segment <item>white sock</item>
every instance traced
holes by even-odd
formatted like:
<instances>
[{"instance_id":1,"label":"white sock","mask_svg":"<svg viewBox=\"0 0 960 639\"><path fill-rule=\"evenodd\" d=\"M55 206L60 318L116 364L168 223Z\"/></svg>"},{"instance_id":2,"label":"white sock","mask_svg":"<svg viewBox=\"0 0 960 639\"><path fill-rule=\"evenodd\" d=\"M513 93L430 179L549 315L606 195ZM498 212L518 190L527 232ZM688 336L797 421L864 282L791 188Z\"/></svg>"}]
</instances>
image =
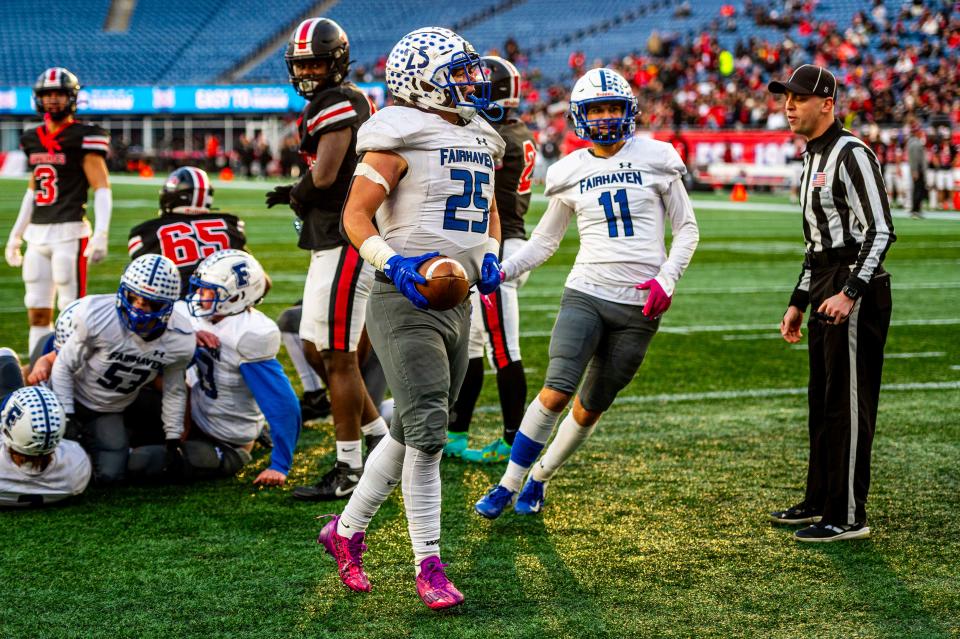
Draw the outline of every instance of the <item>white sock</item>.
<instances>
[{"instance_id":1,"label":"white sock","mask_svg":"<svg viewBox=\"0 0 960 639\"><path fill-rule=\"evenodd\" d=\"M347 463L351 469L358 469L363 467L361 444L360 440L354 441L336 441L336 455L337 461Z\"/></svg>"},{"instance_id":2,"label":"white sock","mask_svg":"<svg viewBox=\"0 0 960 639\"><path fill-rule=\"evenodd\" d=\"M338 534L348 537L359 531L365 531L371 520L381 505L400 481L402 473L406 447L387 435L368 457L366 467L359 482L342 513L337 528Z\"/></svg>"},{"instance_id":3,"label":"white sock","mask_svg":"<svg viewBox=\"0 0 960 639\"><path fill-rule=\"evenodd\" d=\"M404 458L402 480L402 488L409 532L418 574L420 562L432 555L440 556L441 481L439 468L442 455L442 450L430 455L408 445Z\"/></svg>"},{"instance_id":4,"label":"white sock","mask_svg":"<svg viewBox=\"0 0 960 639\"><path fill-rule=\"evenodd\" d=\"M306 359L303 350L302 342L298 334L286 332L281 332L281 339L296 370L300 378L304 392L313 392L319 390L323 387L322 380L309 364Z\"/></svg>"},{"instance_id":5,"label":"white sock","mask_svg":"<svg viewBox=\"0 0 960 639\"><path fill-rule=\"evenodd\" d=\"M382 436L387 434L388 430L386 422L382 417L378 416L375 420L367 424L361 425L361 431L364 436Z\"/></svg>"},{"instance_id":6,"label":"white sock","mask_svg":"<svg viewBox=\"0 0 960 639\"><path fill-rule=\"evenodd\" d=\"M30 326L28 336L28 354L33 353L34 349L39 341L54 330L52 323L44 326Z\"/></svg>"},{"instance_id":7,"label":"white sock","mask_svg":"<svg viewBox=\"0 0 960 639\"><path fill-rule=\"evenodd\" d=\"M550 436L556 424L560 412L549 410L543 406L537 396L527 408L511 452L511 457L506 470L499 483L503 486L515 492L520 490L522 482L528 470L539 455Z\"/></svg>"},{"instance_id":8,"label":"white sock","mask_svg":"<svg viewBox=\"0 0 960 639\"><path fill-rule=\"evenodd\" d=\"M539 462L534 465L531 474L536 481L549 481L574 453L590 436L596 428L596 423L588 427L584 427L577 423L573 416L573 411L570 411L562 421L555 437Z\"/></svg>"}]
</instances>

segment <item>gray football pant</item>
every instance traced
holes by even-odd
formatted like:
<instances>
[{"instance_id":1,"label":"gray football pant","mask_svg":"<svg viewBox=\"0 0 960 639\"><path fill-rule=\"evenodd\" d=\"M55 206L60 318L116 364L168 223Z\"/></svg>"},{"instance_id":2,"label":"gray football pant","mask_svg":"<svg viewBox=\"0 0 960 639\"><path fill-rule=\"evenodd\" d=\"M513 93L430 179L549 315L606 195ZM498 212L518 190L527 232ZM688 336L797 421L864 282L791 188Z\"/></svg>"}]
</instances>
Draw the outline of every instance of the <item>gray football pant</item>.
<instances>
[{"instance_id":1,"label":"gray football pant","mask_svg":"<svg viewBox=\"0 0 960 639\"><path fill-rule=\"evenodd\" d=\"M392 285L377 281L373 286L366 313L366 325L369 336L382 366L388 385L395 400L395 408L390 427L391 437L399 442L428 454L436 454L445 446L449 412L459 392L467 367L471 307L468 299L449 311L425 311L418 309Z\"/></svg>"}]
</instances>

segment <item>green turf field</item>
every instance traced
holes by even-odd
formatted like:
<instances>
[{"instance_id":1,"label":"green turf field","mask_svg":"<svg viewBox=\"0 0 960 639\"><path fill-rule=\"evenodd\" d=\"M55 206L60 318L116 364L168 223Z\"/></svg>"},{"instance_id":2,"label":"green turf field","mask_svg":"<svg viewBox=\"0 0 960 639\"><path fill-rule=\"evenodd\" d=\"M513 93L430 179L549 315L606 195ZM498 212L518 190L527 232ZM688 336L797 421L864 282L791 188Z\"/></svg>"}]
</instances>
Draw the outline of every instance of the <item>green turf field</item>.
<instances>
[{"instance_id":1,"label":"green turf field","mask_svg":"<svg viewBox=\"0 0 960 639\"><path fill-rule=\"evenodd\" d=\"M894 279L895 304L874 453L870 514L873 539L818 547L801 546L766 522L765 511L798 502L805 473L805 351L782 342L776 328L799 270L802 251L799 214L782 211L784 199L752 196L747 206L731 211L722 196L698 206L702 242L640 373L603 420L596 434L553 482L544 516L521 521L510 513L491 523L473 514L472 504L503 470L444 461L443 557L467 601L458 611L441 615L428 611L416 596L400 490L385 504L369 530L366 565L375 589L368 596L351 593L339 583L333 562L314 541L321 524L313 517L342 509L342 502L319 506L294 502L286 489L258 490L250 482L267 462L261 457L235 480L166 488L93 489L73 504L44 511L0 513L3 552L0 568L0 637L614 637L959 637L960 627L960 220L894 220L899 238L886 261ZM245 217L251 247L273 277L274 287L262 309L272 316L300 296L308 256L296 248L291 214L263 208L262 189L217 188L217 205ZM547 343L564 278L577 249L574 229L555 258L533 274L522 293L523 352L532 396L544 378ZM124 265L127 229L155 212L157 185L116 185L110 258L92 269L91 293L113 293ZM0 266L0 344L26 350L26 328L19 272ZM329 425L314 423L304 431L290 480L304 483L333 462L333 438ZM484 444L499 431L495 385L488 377L472 441ZM0 185L0 239L5 239L19 205L24 182L1 180ZM531 217L544 209L538 197Z\"/></svg>"}]
</instances>

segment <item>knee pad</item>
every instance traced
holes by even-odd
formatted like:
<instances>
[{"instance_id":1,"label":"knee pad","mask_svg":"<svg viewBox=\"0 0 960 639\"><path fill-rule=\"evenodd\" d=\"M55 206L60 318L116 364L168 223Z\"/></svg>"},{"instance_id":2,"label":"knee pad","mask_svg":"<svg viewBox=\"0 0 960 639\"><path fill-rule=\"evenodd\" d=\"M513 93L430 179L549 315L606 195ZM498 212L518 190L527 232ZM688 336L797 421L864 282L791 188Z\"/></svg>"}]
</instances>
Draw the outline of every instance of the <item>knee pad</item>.
<instances>
[{"instance_id":1,"label":"knee pad","mask_svg":"<svg viewBox=\"0 0 960 639\"><path fill-rule=\"evenodd\" d=\"M69 251L57 250L52 253L51 264L52 279L57 286L66 286L75 283L77 270L77 256L75 251Z\"/></svg>"},{"instance_id":2,"label":"knee pad","mask_svg":"<svg viewBox=\"0 0 960 639\"><path fill-rule=\"evenodd\" d=\"M237 449L225 444L217 444L207 441L188 440L182 446L183 458L183 474L186 479L198 480L232 476L238 472L251 458L248 452L241 449Z\"/></svg>"},{"instance_id":3,"label":"knee pad","mask_svg":"<svg viewBox=\"0 0 960 639\"><path fill-rule=\"evenodd\" d=\"M289 307L281 313L276 322L280 332L298 334L300 325L302 310L301 306Z\"/></svg>"},{"instance_id":4,"label":"knee pad","mask_svg":"<svg viewBox=\"0 0 960 639\"><path fill-rule=\"evenodd\" d=\"M24 305L28 308L52 308L55 295L55 287L52 276L50 262L47 257L36 250L30 250L29 245L24 257L21 274L25 285Z\"/></svg>"},{"instance_id":5,"label":"knee pad","mask_svg":"<svg viewBox=\"0 0 960 639\"><path fill-rule=\"evenodd\" d=\"M131 450L129 456L127 464L127 470L132 476L136 476L140 478L154 478L162 475L167 465L167 453L165 445L149 445L135 448Z\"/></svg>"}]
</instances>

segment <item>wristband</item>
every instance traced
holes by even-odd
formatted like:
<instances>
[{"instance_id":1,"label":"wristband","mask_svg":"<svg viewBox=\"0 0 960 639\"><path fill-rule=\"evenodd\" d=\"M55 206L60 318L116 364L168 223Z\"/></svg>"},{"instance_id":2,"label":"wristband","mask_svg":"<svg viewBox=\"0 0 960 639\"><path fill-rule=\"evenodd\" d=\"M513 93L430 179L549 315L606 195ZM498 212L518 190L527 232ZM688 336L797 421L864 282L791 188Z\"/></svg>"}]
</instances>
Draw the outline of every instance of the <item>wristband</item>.
<instances>
[{"instance_id":1,"label":"wristband","mask_svg":"<svg viewBox=\"0 0 960 639\"><path fill-rule=\"evenodd\" d=\"M384 271L388 260L398 254L383 239L380 235L374 234L367 238L361 245L358 250L361 257L376 268L377 270Z\"/></svg>"}]
</instances>

